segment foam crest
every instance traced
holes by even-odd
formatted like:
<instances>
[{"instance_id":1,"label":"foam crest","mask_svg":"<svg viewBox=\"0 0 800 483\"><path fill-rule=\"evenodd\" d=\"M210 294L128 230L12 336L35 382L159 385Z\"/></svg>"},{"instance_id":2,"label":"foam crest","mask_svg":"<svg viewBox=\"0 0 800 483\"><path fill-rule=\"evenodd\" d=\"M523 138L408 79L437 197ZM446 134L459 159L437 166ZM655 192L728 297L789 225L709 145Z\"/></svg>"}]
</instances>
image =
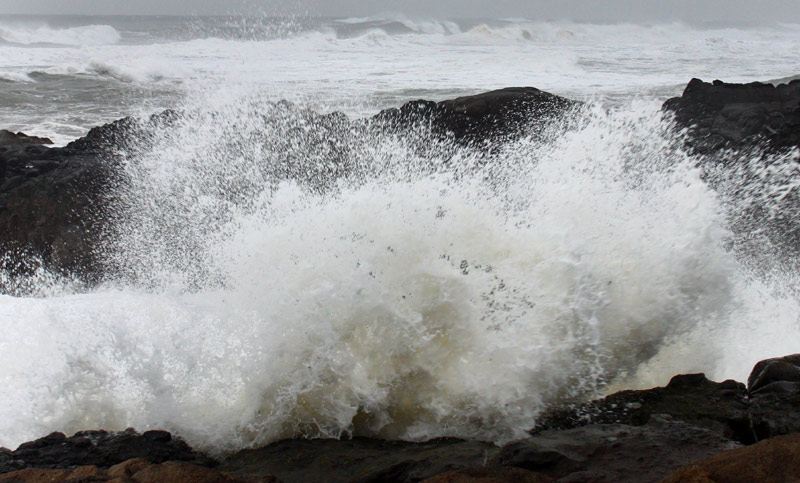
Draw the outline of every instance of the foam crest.
<instances>
[{"instance_id":1,"label":"foam crest","mask_svg":"<svg viewBox=\"0 0 800 483\"><path fill-rule=\"evenodd\" d=\"M1 24L0 29L0 39L16 44L26 45L49 44L72 46L93 46L114 44L120 41L121 35L115 28L109 25L92 25L64 28L53 28L47 25L7 24Z\"/></svg>"}]
</instances>

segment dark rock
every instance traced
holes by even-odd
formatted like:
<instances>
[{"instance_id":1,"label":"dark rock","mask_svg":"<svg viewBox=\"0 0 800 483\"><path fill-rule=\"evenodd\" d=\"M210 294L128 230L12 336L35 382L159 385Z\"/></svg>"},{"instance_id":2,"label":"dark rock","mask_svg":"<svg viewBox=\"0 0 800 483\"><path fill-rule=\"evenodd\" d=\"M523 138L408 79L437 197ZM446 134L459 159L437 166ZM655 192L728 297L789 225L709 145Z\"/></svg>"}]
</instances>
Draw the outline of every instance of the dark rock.
<instances>
[{"instance_id":1,"label":"dark rock","mask_svg":"<svg viewBox=\"0 0 800 483\"><path fill-rule=\"evenodd\" d=\"M280 481L271 476L255 477L248 475L229 475L210 468L186 462L169 461L159 464L146 466L133 474L131 478L137 483L151 483L174 482L197 483L276 483Z\"/></svg>"},{"instance_id":2,"label":"dark rock","mask_svg":"<svg viewBox=\"0 0 800 483\"><path fill-rule=\"evenodd\" d=\"M800 146L800 81L796 80L778 86L757 82L746 84L725 83L717 80L710 84L697 79L691 79L681 97L672 98L665 102L664 109L674 113L678 125L689 130L690 146L700 152L707 153L724 148L740 149L757 145L776 150Z\"/></svg>"},{"instance_id":3,"label":"dark rock","mask_svg":"<svg viewBox=\"0 0 800 483\"><path fill-rule=\"evenodd\" d=\"M436 134L451 137L456 140L479 144L495 139L523 134L527 132L539 130L571 109L577 107L580 103L530 87L515 87L502 89L440 102L420 100L409 102L398 109L389 109L381 112L372 119L381 129L392 128L406 129L418 125L429 125Z\"/></svg>"},{"instance_id":4,"label":"dark rock","mask_svg":"<svg viewBox=\"0 0 800 483\"><path fill-rule=\"evenodd\" d=\"M0 130L0 147L12 145L30 145L53 144L53 141L48 138L29 136L21 132L16 133L6 130Z\"/></svg>"},{"instance_id":5,"label":"dark rock","mask_svg":"<svg viewBox=\"0 0 800 483\"><path fill-rule=\"evenodd\" d=\"M715 431L724 437L746 444L754 443L758 438L753 429L747 392L743 384L732 381L717 383L709 380L702 374L675 376L666 387L640 391L622 391L601 399L572 407L552 410L543 415L533 433L549 429L567 429L589 424L627 424L636 426L648 423L653 415L667 415L677 420Z\"/></svg>"},{"instance_id":6,"label":"dark rock","mask_svg":"<svg viewBox=\"0 0 800 483\"><path fill-rule=\"evenodd\" d=\"M424 480L439 474L482 465L497 453L498 448L492 444L448 439L435 440L424 443L414 443L355 438L351 440L290 440L275 443L260 449L241 451L224 460L217 469L236 475L274 476L287 483L312 481L341 482L407 482Z\"/></svg>"},{"instance_id":7,"label":"dark rock","mask_svg":"<svg viewBox=\"0 0 800 483\"><path fill-rule=\"evenodd\" d=\"M511 466L521 468L565 481L586 481L627 482L658 481L685 464L738 446L738 444L711 431L661 417L655 417L645 426L614 425L592 425L561 431L547 431L530 438L504 446L490 462L490 466Z\"/></svg>"},{"instance_id":8,"label":"dark rock","mask_svg":"<svg viewBox=\"0 0 800 483\"><path fill-rule=\"evenodd\" d=\"M765 386L750 396L749 405L749 412L754 432L758 440L762 440L782 435L800 432L800 387L797 383L789 383L782 381Z\"/></svg>"},{"instance_id":9,"label":"dark rock","mask_svg":"<svg viewBox=\"0 0 800 483\"><path fill-rule=\"evenodd\" d=\"M533 473L553 478L571 477L574 482L593 474L605 481L657 481L684 465L702 458L739 445L713 431L654 416L645 426L613 425L590 425L563 431L548 431L498 448L492 444L445 439L434 440L424 443L391 442L361 438L350 440L295 440L279 442L260 449L242 451L223 461L217 470L237 475L272 475L286 482L320 481L341 482L412 482L438 477L430 481L515 481L511 477L530 477L534 481L546 481ZM503 472L504 467L518 468L527 472Z\"/></svg>"},{"instance_id":10,"label":"dark rock","mask_svg":"<svg viewBox=\"0 0 800 483\"><path fill-rule=\"evenodd\" d=\"M509 467L473 467L462 470L454 471L441 474L429 479L424 480L424 483L546 483L554 481L552 478L517 468Z\"/></svg>"},{"instance_id":11,"label":"dark rock","mask_svg":"<svg viewBox=\"0 0 800 483\"><path fill-rule=\"evenodd\" d=\"M212 466L216 463L211 459L194 451L182 440L173 438L165 431L151 431L141 435L130 429L122 432L90 431L80 432L69 438L61 433L53 433L40 439L22 444L13 452L0 454L0 473L26 468L70 468L78 466L96 466L100 468L107 468L134 458L140 458L150 463L161 463L167 461L185 461L205 466Z\"/></svg>"},{"instance_id":12,"label":"dark rock","mask_svg":"<svg viewBox=\"0 0 800 483\"><path fill-rule=\"evenodd\" d=\"M751 393L755 392L772 383L780 381L796 382L800 382L800 353L779 358L774 358L761 361L756 364L750 374L747 381L748 389Z\"/></svg>"}]
</instances>

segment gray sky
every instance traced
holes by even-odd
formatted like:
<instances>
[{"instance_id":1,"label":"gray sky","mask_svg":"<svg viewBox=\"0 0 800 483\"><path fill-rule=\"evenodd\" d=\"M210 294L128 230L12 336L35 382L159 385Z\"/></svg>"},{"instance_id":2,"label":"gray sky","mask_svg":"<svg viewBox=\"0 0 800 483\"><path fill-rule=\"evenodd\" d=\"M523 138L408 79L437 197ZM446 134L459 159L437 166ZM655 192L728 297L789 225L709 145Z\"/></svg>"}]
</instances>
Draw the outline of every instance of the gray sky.
<instances>
[{"instance_id":1,"label":"gray sky","mask_svg":"<svg viewBox=\"0 0 800 483\"><path fill-rule=\"evenodd\" d=\"M777 21L800 22L800 0L483 0L227 0L0 0L0 13L47 14L196 14L264 13L271 15L304 14L326 16L365 16L390 11L404 13L411 16L462 17L525 17L535 19L565 19L591 21L644 21L681 20L695 22L750 22Z\"/></svg>"}]
</instances>

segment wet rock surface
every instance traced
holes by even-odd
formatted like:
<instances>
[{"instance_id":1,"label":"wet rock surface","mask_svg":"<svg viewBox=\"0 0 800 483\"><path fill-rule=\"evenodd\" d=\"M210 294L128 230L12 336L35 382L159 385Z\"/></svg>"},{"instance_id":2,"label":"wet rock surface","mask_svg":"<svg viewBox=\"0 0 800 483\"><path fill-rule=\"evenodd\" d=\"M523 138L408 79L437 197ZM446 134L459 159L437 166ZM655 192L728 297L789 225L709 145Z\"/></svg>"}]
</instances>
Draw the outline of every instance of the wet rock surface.
<instances>
[{"instance_id":1,"label":"wet rock surface","mask_svg":"<svg viewBox=\"0 0 800 483\"><path fill-rule=\"evenodd\" d=\"M421 100L409 102L398 109L389 109L381 112L371 120L383 129L395 129L418 125L430 125L434 133L460 141L479 144L522 134L535 133L555 119L559 118L571 109L578 107L581 103L530 87L512 87L440 102Z\"/></svg>"},{"instance_id":2,"label":"wet rock surface","mask_svg":"<svg viewBox=\"0 0 800 483\"><path fill-rule=\"evenodd\" d=\"M667 386L641 391L622 391L601 399L574 407L552 410L541 417L534 433L554 429L568 429L590 424L625 424L635 426L647 424L654 415L665 415L673 419L714 431L722 436L744 444L751 444L758 439L753 432L748 394L745 385L734 381L714 382L709 380L702 374L676 375Z\"/></svg>"},{"instance_id":3,"label":"wet rock surface","mask_svg":"<svg viewBox=\"0 0 800 483\"><path fill-rule=\"evenodd\" d=\"M590 425L561 431L544 431L531 438L505 445L489 463L493 466L511 466L542 474L563 481L592 481L625 482L658 481L689 462L740 446L739 444L708 430L660 416L652 418L648 425L634 426L619 424Z\"/></svg>"},{"instance_id":4,"label":"wet rock surface","mask_svg":"<svg viewBox=\"0 0 800 483\"><path fill-rule=\"evenodd\" d=\"M149 463L161 463L167 461L184 461L207 466L214 466L214 460L192 450L183 440L172 437L170 433L163 431L147 431L142 434L131 429L121 432L93 431L84 431L68 437L62 433L56 432L42 438L22 444L15 450L0 449L0 473L30 468L65 469L80 466L94 466L106 468L134 458L139 458Z\"/></svg>"},{"instance_id":5,"label":"wet rock surface","mask_svg":"<svg viewBox=\"0 0 800 483\"><path fill-rule=\"evenodd\" d=\"M800 79L776 86L771 84L757 82L746 84L727 83L717 80L711 83L692 78L680 97L672 98L665 102L664 109L674 113L678 125L689 130L689 143L692 148L703 153L729 148L741 149L750 146L762 146L775 151L800 146Z\"/></svg>"}]
</instances>

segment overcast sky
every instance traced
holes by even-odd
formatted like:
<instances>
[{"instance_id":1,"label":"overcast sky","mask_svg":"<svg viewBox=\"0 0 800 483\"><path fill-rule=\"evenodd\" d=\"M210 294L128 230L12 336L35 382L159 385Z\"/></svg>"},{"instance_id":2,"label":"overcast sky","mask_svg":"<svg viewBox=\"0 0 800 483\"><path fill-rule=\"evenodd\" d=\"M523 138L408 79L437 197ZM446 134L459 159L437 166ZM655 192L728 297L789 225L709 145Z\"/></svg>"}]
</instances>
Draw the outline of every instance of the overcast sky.
<instances>
[{"instance_id":1,"label":"overcast sky","mask_svg":"<svg viewBox=\"0 0 800 483\"><path fill-rule=\"evenodd\" d=\"M775 21L800 22L800 0L482 0L226 0L0 0L0 13L21 14L193 14L205 15L241 13L259 13L273 15L364 16L390 11L419 17L430 16L455 18L472 17L524 17L534 19L556 19L616 21L647 21L680 20L695 22L752 22Z\"/></svg>"}]
</instances>

